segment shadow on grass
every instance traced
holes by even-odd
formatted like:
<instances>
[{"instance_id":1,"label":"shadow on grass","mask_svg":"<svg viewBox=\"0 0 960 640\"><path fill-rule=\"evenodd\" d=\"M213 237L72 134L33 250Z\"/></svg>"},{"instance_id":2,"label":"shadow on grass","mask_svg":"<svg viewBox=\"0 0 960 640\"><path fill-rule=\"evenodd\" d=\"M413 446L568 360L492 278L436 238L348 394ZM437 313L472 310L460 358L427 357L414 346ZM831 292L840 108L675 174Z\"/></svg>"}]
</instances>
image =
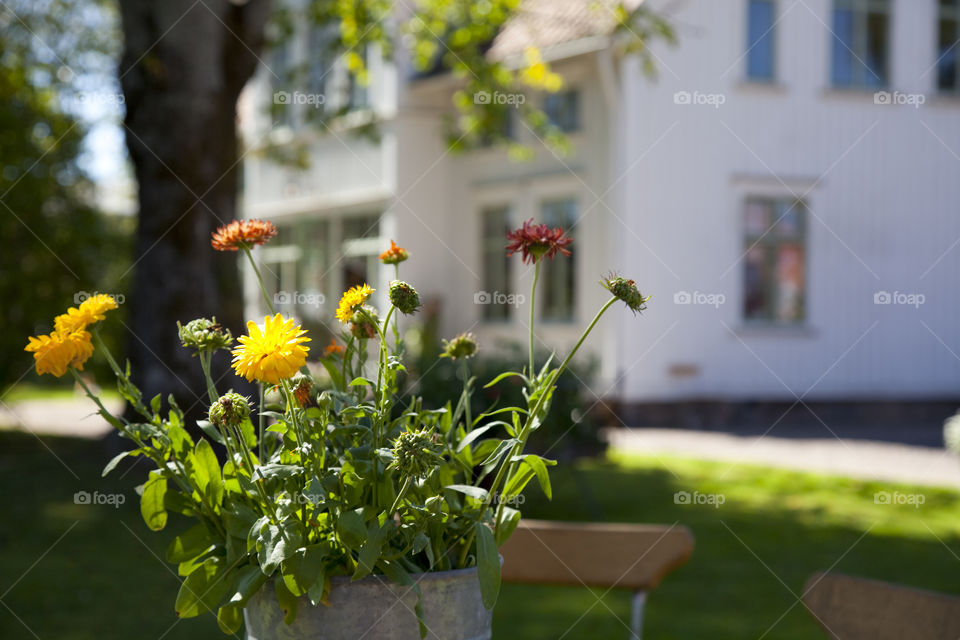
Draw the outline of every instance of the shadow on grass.
<instances>
[{"instance_id":1,"label":"shadow on grass","mask_svg":"<svg viewBox=\"0 0 960 640\"><path fill-rule=\"evenodd\" d=\"M530 517L575 520L680 523L692 529L698 544L690 563L669 577L650 597L644 637L725 639L764 638L803 639L823 637L795 597L810 573L836 565L837 570L945 591L957 591L955 577L960 566L960 524L956 493L925 489L926 502L921 509L884 509L872 500L879 485L767 470L737 472L720 481L720 466L688 462L671 464L672 473L652 461L633 463L622 465L591 463L559 468L554 474L554 502L545 502L533 488L525 510ZM108 454L104 443L0 433L0 483L4 497L0 534L0 638L55 638L59 640L204 639L223 637L211 616L178 622L172 608L180 580L163 558L167 543L188 524L173 520L160 535L147 530L140 517L135 485L143 481L147 467L130 468L125 462L105 480L99 476ZM603 639L628 637L629 594L613 590L598 601L601 590L505 586L495 616L494 636L499 639ZM675 504L674 493L679 490L725 494L721 507ZM81 491L125 498L122 505L75 504L74 495Z\"/></svg>"}]
</instances>

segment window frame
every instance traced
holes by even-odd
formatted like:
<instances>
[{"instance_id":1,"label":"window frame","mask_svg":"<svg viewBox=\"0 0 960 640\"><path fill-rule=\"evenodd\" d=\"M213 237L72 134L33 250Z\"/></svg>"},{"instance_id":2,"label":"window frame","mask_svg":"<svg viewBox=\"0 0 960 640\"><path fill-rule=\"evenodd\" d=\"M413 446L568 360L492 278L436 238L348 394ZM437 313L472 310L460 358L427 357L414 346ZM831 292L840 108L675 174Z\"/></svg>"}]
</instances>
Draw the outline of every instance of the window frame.
<instances>
[{"instance_id":1,"label":"window frame","mask_svg":"<svg viewBox=\"0 0 960 640\"><path fill-rule=\"evenodd\" d=\"M954 96L960 95L960 2L954 1L954 6L945 6L940 0L936 0L937 10L936 27L934 42L935 68L935 88L938 93L943 95ZM954 86L950 88L945 88L940 85L940 72L941 62L952 52L954 59ZM945 52L940 52L940 34L944 20L952 20L955 24L955 39L953 45Z\"/></svg>"},{"instance_id":2,"label":"window frame","mask_svg":"<svg viewBox=\"0 0 960 640\"><path fill-rule=\"evenodd\" d=\"M563 132L568 134L577 132L582 130L583 126L582 107L582 98L581 91L576 87L570 87L554 93L549 93L544 96L542 105L542 109L551 125L555 126ZM550 104L551 100L568 100L572 100L573 109L572 110L572 124L558 122L551 112ZM558 102L556 107L561 107L562 103Z\"/></svg>"},{"instance_id":3,"label":"window frame","mask_svg":"<svg viewBox=\"0 0 960 640\"><path fill-rule=\"evenodd\" d=\"M742 292L740 304L741 321L745 327L762 327L792 329L808 326L809 256L808 229L809 207L805 198L789 195L751 194L743 198L741 205L741 232L744 244L743 265L741 280ZM776 275L777 267L778 249L785 245L798 245L802 251L800 307L799 316L794 320L779 320L776 315L776 302L781 287ZM763 317L748 317L747 310L748 287L747 283L748 253L756 247L764 247L767 252L763 268L769 276L765 287L766 309ZM766 229L760 234L751 233L747 228L747 215L750 204L759 203L770 207L772 219ZM776 227L785 213L778 214L779 206L786 206L785 212L798 209L798 228L795 237L784 238L777 235Z\"/></svg>"},{"instance_id":4,"label":"window frame","mask_svg":"<svg viewBox=\"0 0 960 640\"><path fill-rule=\"evenodd\" d=\"M829 58L830 62L829 74L831 87L842 90L857 90L878 91L890 88L892 71L894 2L890 0L832 0L830 28L832 47ZM879 76L867 63L869 42L869 14L880 11L886 16L885 31L885 44L882 67L883 75ZM852 27L851 42L849 46L838 36L837 15L840 10L849 10L852 15ZM836 76L837 55L846 50L853 56L851 63L851 80L847 82L839 82ZM869 78L874 75L878 75L878 83L872 85Z\"/></svg>"},{"instance_id":5,"label":"window frame","mask_svg":"<svg viewBox=\"0 0 960 640\"><path fill-rule=\"evenodd\" d=\"M506 257L506 232L512 228L514 208L509 201L484 203L480 208L478 214L480 246L481 291L492 295L496 293L513 294L514 284L513 261ZM480 319L484 324L495 325L510 324L514 319L514 311L509 304L497 305L492 300L481 306ZM487 279L487 260L493 258L503 261L503 290L493 286ZM487 217L496 214L503 214L504 232L498 236L487 234ZM502 316L495 315L492 310L502 308ZM478 291L475 295L475 303L480 304Z\"/></svg>"},{"instance_id":6,"label":"window frame","mask_svg":"<svg viewBox=\"0 0 960 640\"><path fill-rule=\"evenodd\" d=\"M578 262L574 253L577 242L578 232L578 212L580 208L580 199L574 194L566 195L552 195L541 198L538 203L538 211L540 220L552 228L558 226L562 227L569 236L574 239L574 247L570 249L572 256L557 255L552 259L547 260L540 275L540 280L544 289L552 285L551 274L558 260L564 261L568 264L571 287L569 306L569 315L561 316L548 316L546 312L546 305L548 300L546 291L538 291L537 300L538 307L535 312L540 321L546 324L559 325L568 325L576 322L578 318L578 307L579 291L577 274ZM547 206L570 203L569 212L571 219L562 221L550 220L547 215Z\"/></svg>"},{"instance_id":7,"label":"window frame","mask_svg":"<svg viewBox=\"0 0 960 640\"><path fill-rule=\"evenodd\" d=\"M745 77L748 82L763 84L773 84L777 82L778 58L777 52L778 44L778 33L777 26L779 19L779 4L777 0L746 0L745 6L746 10L746 50L744 55L745 61ZM756 3L763 3L771 6L772 14L772 19L769 27L755 42L751 42L751 32L752 6ZM765 37L770 39L770 76L754 75L751 71L751 54Z\"/></svg>"}]
</instances>

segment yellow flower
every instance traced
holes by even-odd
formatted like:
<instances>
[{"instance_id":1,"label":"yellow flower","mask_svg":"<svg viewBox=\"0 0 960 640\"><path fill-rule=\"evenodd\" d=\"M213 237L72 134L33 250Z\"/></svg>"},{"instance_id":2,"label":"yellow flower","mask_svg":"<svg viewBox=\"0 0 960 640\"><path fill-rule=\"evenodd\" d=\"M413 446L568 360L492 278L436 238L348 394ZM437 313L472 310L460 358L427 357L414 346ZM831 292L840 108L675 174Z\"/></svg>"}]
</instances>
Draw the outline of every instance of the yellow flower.
<instances>
[{"instance_id":1,"label":"yellow flower","mask_svg":"<svg viewBox=\"0 0 960 640\"><path fill-rule=\"evenodd\" d=\"M29 338L29 343L24 350L33 353L36 371L40 375L49 373L57 377L63 376L70 365L82 371L84 362L93 355L93 347L90 333L81 330L70 332L55 332L49 335L42 335Z\"/></svg>"},{"instance_id":2,"label":"yellow flower","mask_svg":"<svg viewBox=\"0 0 960 640\"><path fill-rule=\"evenodd\" d=\"M91 324L104 320L106 311L117 309L117 303L112 296L105 294L97 294L86 299L80 306L78 310L79 314L87 318L86 323Z\"/></svg>"},{"instance_id":3,"label":"yellow flower","mask_svg":"<svg viewBox=\"0 0 960 640\"><path fill-rule=\"evenodd\" d=\"M89 325L105 319L105 312L117 308L117 304L113 297L106 294L98 294L86 299L79 307L68 308L66 313L56 316L54 321L56 333L70 333L84 330Z\"/></svg>"},{"instance_id":4,"label":"yellow flower","mask_svg":"<svg viewBox=\"0 0 960 640\"><path fill-rule=\"evenodd\" d=\"M361 308L368 298L375 290L365 283L361 286L355 286L344 293L340 301L336 314L337 319L343 324L350 322L353 316L354 312Z\"/></svg>"},{"instance_id":5,"label":"yellow flower","mask_svg":"<svg viewBox=\"0 0 960 640\"><path fill-rule=\"evenodd\" d=\"M291 319L285 319L279 313L272 317L266 315L262 328L251 321L247 323L249 335L238 338L241 345L232 351L234 369L248 380L254 379L271 384L278 384L281 380L294 376L305 363L309 349L302 344L311 340L303 335L307 332Z\"/></svg>"}]
</instances>

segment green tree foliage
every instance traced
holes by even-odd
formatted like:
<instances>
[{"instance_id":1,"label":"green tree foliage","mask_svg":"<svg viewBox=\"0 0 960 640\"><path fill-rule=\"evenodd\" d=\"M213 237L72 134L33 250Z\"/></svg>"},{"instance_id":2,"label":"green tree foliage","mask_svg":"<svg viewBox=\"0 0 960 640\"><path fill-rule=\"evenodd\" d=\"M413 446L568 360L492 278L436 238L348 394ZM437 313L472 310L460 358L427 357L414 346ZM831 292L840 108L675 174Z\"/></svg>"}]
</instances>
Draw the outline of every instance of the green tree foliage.
<instances>
[{"instance_id":1,"label":"green tree foliage","mask_svg":"<svg viewBox=\"0 0 960 640\"><path fill-rule=\"evenodd\" d=\"M98 212L93 205L93 187L80 165L86 126L68 107L79 102L83 86L110 56L101 39L82 27L86 23L95 32L95 4L76 0L38 1L5 2L0 8L0 233L4 247L0 254L0 346L0 389L30 375L32 359L23 349L28 335L52 329L52 318L85 292L103 291L118 292L117 280L122 262L129 259L127 238L132 221L110 220Z\"/></svg>"}]
</instances>

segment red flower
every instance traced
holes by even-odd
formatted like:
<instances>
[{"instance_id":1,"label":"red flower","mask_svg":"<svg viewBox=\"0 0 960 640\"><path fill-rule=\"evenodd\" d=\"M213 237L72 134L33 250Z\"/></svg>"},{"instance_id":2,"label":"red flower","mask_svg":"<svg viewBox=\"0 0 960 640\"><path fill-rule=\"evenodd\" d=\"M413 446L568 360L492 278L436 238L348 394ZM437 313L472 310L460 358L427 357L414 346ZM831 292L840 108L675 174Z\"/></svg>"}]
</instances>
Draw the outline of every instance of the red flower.
<instances>
[{"instance_id":1,"label":"red flower","mask_svg":"<svg viewBox=\"0 0 960 640\"><path fill-rule=\"evenodd\" d=\"M552 259L558 252L570 257L570 252L566 247L572 243L573 239L568 236L562 228L558 227L551 230L546 224L534 225L532 219L525 222L521 228L507 233L508 244L506 248L508 257L518 252L522 252L522 258L524 262L536 263L543 256Z\"/></svg>"},{"instance_id":2,"label":"red flower","mask_svg":"<svg viewBox=\"0 0 960 640\"><path fill-rule=\"evenodd\" d=\"M250 247L254 245L261 245L277 235L277 227L271 222L253 219L241 221L235 220L218 228L212 235L211 244L214 249L220 251L236 251L242 247Z\"/></svg>"}]
</instances>

